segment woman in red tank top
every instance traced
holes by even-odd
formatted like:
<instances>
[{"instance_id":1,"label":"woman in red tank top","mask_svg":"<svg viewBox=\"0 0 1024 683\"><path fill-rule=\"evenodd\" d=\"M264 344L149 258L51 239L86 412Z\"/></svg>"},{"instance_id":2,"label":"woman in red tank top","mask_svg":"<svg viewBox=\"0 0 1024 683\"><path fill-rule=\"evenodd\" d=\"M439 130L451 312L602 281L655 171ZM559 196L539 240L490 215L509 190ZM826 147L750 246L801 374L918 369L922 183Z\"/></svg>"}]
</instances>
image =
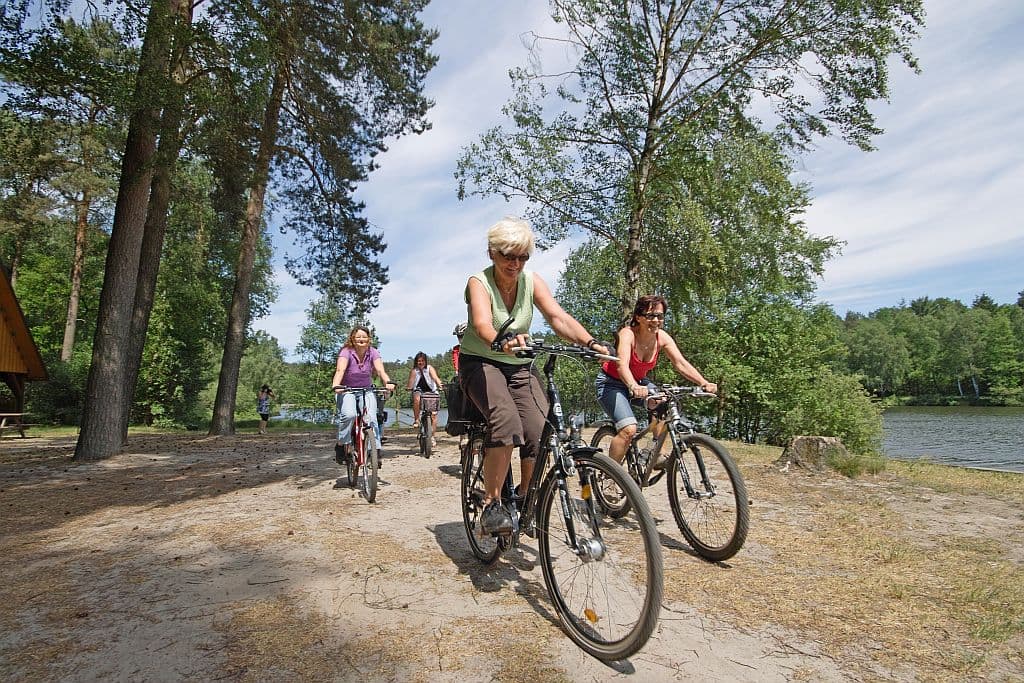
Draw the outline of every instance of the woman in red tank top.
<instances>
[{"instance_id":1,"label":"woman in red tank top","mask_svg":"<svg viewBox=\"0 0 1024 683\"><path fill-rule=\"evenodd\" d=\"M637 421L632 410L631 400L646 398L650 391L646 375L656 364L660 353L663 349L675 370L684 377L712 393L717 392L717 384L709 382L682 354L672 337L662 329L667 303L663 297L656 295L645 295L638 299L629 323L619 330L617 342L617 362L605 362L596 382L598 400L619 431L609 444L609 455L618 462L622 461L627 446L637 430Z\"/></svg>"}]
</instances>

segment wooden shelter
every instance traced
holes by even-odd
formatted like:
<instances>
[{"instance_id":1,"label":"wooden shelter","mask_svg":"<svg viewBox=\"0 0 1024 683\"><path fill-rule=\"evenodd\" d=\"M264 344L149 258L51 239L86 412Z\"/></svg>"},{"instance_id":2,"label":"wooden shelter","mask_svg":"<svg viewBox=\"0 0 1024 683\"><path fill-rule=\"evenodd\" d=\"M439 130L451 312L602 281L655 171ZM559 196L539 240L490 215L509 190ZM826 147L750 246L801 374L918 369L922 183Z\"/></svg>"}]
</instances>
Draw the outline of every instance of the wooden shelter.
<instances>
[{"instance_id":1,"label":"wooden shelter","mask_svg":"<svg viewBox=\"0 0 1024 683\"><path fill-rule=\"evenodd\" d=\"M0 378L10 389L16 403L3 412L24 413L24 390L27 381L48 379L42 358L28 328L22 311L9 280L6 269L0 264Z\"/></svg>"}]
</instances>

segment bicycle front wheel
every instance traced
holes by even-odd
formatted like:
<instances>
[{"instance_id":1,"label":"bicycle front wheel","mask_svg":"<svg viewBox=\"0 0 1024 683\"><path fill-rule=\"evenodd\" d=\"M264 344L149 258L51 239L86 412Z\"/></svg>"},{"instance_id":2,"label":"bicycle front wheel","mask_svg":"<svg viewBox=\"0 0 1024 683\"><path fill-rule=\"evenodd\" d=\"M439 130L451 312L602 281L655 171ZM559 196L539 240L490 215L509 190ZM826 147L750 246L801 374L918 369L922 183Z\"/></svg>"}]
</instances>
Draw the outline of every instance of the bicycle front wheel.
<instances>
[{"instance_id":1,"label":"bicycle front wheel","mask_svg":"<svg viewBox=\"0 0 1024 683\"><path fill-rule=\"evenodd\" d=\"M606 478L597 472L597 480L594 490L598 503L612 518L620 518L626 515L630 510L628 498L612 479ZM591 441L591 446L602 450L606 455L610 454L610 443L617 433L612 425L604 425L596 431ZM626 453L624 459L630 456ZM625 461L622 466L626 468Z\"/></svg>"},{"instance_id":2,"label":"bicycle front wheel","mask_svg":"<svg viewBox=\"0 0 1024 683\"><path fill-rule=\"evenodd\" d=\"M363 442L365 449L365 458L363 464L363 491L368 502L373 503L377 492L378 480L378 451L376 437L373 432L373 428L369 427L364 434Z\"/></svg>"},{"instance_id":3,"label":"bicycle front wheel","mask_svg":"<svg viewBox=\"0 0 1024 683\"><path fill-rule=\"evenodd\" d=\"M579 477L561 479L554 470L547 477L540 494L537 515L539 550L546 586L566 633L583 650L600 660L617 661L636 653L647 641L656 625L663 594L663 571L659 540L653 519L636 483L610 457L588 451L574 455ZM629 511L619 519L605 513L593 494L600 477L613 481L629 501Z\"/></svg>"},{"instance_id":4,"label":"bicycle front wheel","mask_svg":"<svg viewBox=\"0 0 1024 683\"><path fill-rule=\"evenodd\" d=\"M749 523L749 505L744 480L726 448L710 436L699 434L685 436L684 449L675 451L669 465L669 474L667 482L670 505L678 526L685 539L698 554L711 561L722 561L735 555L745 542Z\"/></svg>"},{"instance_id":5,"label":"bicycle front wheel","mask_svg":"<svg viewBox=\"0 0 1024 683\"><path fill-rule=\"evenodd\" d=\"M430 458L432 454L434 432L433 431L433 423L432 416L428 415L424 420L424 423L422 428L423 438L423 451L427 459Z\"/></svg>"},{"instance_id":6,"label":"bicycle front wheel","mask_svg":"<svg viewBox=\"0 0 1024 683\"><path fill-rule=\"evenodd\" d=\"M480 519L484 509L483 500L485 492L483 464L484 452L482 435L472 434L463 449L462 462L461 503L465 529L472 552L484 565L490 565L496 561L501 552L496 538L482 531Z\"/></svg>"}]
</instances>

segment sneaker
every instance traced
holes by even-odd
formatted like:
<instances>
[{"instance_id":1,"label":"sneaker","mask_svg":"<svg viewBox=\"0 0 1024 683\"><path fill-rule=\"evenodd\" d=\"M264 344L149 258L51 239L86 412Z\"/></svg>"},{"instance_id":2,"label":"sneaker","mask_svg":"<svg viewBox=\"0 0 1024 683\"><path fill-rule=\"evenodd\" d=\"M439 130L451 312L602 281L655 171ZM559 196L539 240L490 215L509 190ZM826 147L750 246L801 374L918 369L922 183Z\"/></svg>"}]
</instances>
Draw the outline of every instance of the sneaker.
<instances>
[{"instance_id":1,"label":"sneaker","mask_svg":"<svg viewBox=\"0 0 1024 683\"><path fill-rule=\"evenodd\" d=\"M432 437L432 447L437 447L437 441L435 437Z\"/></svg>"},{"instance_id":2,"label":"sneaker","mask_svg":"<svg viewBox=\"0 0 1024 683\"><path fill-rule=\"evenodd\" d=\"M491 534L506 534L511 533L513 526L512 519L507 509L497 500L492 500L483 511L480 522L483 530Z\"/></svg>"},{"instance_id":3,"label":"sneaker","mask_svg":"<svg viewBox=\"0 0 1024 683\"><path fill-rule=\"evenodd\" d=\"M348 459L348 454L346 446L340 444L336 444L334 448L335 454L335 459L336 463L343 465L347 463Z\"/></svg>"}]
</instances>

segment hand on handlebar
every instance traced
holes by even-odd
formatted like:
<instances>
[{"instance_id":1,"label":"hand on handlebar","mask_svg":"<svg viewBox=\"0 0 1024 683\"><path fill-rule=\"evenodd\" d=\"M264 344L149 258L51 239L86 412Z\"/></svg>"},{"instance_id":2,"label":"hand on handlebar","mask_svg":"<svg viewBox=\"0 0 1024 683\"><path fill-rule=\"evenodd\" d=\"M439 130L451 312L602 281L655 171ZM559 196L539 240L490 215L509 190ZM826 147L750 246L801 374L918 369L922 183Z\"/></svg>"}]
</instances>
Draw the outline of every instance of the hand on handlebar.
<instances>
[{"instance_id":1,"label":"hand on handlebar","mask_svg":"<svg viewBox=\"0 0 1024 683\"><path fill-rule=\"evenodd\" d=\"M647 398L650 393L648 385L642 384L636 384L633 389L630 390L630 396L633 398L640 399Z\"/></svg>"}]
</instances>

